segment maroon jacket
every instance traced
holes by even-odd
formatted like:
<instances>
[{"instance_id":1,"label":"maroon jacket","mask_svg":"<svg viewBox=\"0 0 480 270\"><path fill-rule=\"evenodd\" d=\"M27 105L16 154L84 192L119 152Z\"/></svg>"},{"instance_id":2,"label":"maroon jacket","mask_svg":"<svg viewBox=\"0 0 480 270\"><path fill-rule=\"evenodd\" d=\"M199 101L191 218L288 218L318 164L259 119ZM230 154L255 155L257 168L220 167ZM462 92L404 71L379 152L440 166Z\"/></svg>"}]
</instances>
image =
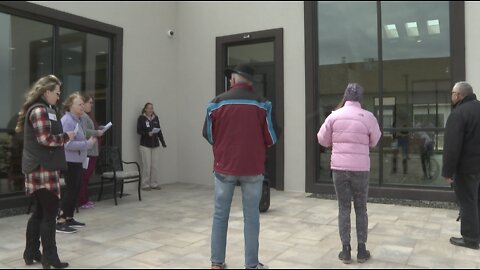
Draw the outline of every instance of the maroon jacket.
<instances>
[{"instance_id":1,"label":"maroon jacket","mask_svg":"<svg viewBox=\"0 0 480 270\"><path fill-rule=\"evenodd\" d=\"M236 84L228 91L217 96L209 103L203 129L203 135L208 142L213 145L214 161L214 171L224 174L239 176L251 176L265 173L266 148L276 143L277 137L272 119L272 106L271 102L264 98L259 96L254 93L252 87L246 84Z\"/></svg>"}]
</instances>

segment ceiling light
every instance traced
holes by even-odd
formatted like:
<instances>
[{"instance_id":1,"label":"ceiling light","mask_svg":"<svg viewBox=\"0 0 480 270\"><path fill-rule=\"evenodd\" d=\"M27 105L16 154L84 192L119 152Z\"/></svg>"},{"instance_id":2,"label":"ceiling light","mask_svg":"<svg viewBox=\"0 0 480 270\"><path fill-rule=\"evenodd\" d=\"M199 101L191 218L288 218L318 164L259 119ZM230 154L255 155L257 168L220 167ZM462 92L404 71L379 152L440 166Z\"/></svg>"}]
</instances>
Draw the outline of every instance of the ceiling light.
<instances>
[{"instance_id":1,"label":"ceiling light","mask_svg":"<svg viewBox=\"0 0 480 270\"><path fill-rule=\"evenodd\" d=\"M406 31L408 36L412 37L415 36L419 36L418 28L417 26L417 22L409 22L405 24Z\"/></svg>"},{"instance_id":2,"label":"ceiling light","mask_svg":"<svg viewBox=\"0 0 480 270\"><path fill-rule=\"evenodd\" d=\"M395 24L387 24L389 25L385 25L384 28L386 32L387 38L397 38L399 37L397 29Z\"/></svg>"},{"instance_id":3,"label":"ceiling light","mask_svg":"<svg viewBox=\"0 0 480 270\"><path fill-rule=\"evenodd\" d=\"M438 19L434 20L429 20L427 21L427 25L428 33L432 35L435 34L440 34L440 30L439 21Z\"/></svg>"}]
</instances>

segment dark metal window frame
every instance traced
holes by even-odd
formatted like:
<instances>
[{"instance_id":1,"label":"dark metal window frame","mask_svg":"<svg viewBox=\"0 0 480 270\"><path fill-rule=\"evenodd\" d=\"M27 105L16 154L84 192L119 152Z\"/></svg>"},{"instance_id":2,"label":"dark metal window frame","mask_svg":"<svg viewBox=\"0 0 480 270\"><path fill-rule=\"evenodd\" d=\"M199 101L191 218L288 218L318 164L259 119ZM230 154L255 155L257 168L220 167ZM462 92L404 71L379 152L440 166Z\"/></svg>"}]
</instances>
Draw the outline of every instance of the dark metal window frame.
<instances>
[{"instance_id":1,"label":"dark metal window frame","mask_svg":"<svg viewBox=\"0 0 480 270\"><path fill-rule=\"evenodd\" d=\"M111 40L110 48L111 52L109 81L111 91L107 95L107 99L111 102L108 104L110 107L108 114L112 116L112 123L121 123L122 117L120 111L122 100L122 81L123 59L123 29L119 27L100 22L75 15L34 4L26 2L18 2L0 1L0 12L53 25L57 34L58 28L63 27L106 37ZM112 143L116 145L121 145L121 132L112 132ZM56 59L55 52L53 58ZM116 128L120 128L119 124ZM115 111L116 108L120 109Z\"/></svg>"},{"instance_id":2,"label":"dark metal window frame","mask_svg":"<svg viewBox=\"0 0 480 270\"><path fill-rule=\"evenodd\" d=\"M332 183L317 183L316 180L317 148L316 133L318 132L319 120L316 114L318 89L318 25L317 2L304 1L305 51L306 119L306 177L305 182L306 192L314 193L335 194L334 188ZM455 82L465 80L465 12L464 1L449 1L450 25L450 47L451 63L450 70L452 71L451 84ZM369 196L374 197L379 197L398 198L420 200L429 200L450 201L454 199L452 192L448 188L438 187L405 186L395 185L382 185L382 175L383 165L380 165L380 185L370 185ZM379 86L383 86L382 53L382 39L378 38L379 58ZM381 6L381 2L377 0L377 36L381 38ZM380 103L382 103L383 91L379 91ZM383 151L379 151L379 159L382 160ZM443 128L437 128L436 131L443 131ZM382 109L379 116L382 120ZM390 130L385 128L381 132Z\"/></svg>"},{"instance_id":3,"label":"dark metal window frame","mask_svg":"<svg viewBox=\"0 0 480 270\"><path fill-rule=\"evenodd\" d=\"M110 73L107 78L111 88L107 91L107 115L111 117L111 121L119 124L114 126L115 132L111 132L111 144L121 146L122 139L121 130L122 116L121 112L122 100L122 81L123 59L123 29L119 27L78 16L39 5L26 2L4 1L0 1L0 12L15 16L40 22L50 24L54 26L54 48L59 45L57 40L59 27L64 27L109 38L111 52L109 61L110 69ZM0 194L1 208L2 209L23 205L25 200L25 196L18 196L24 192L13 192L15 193ZM55 62L57 58L55 49L52 56ZM55 63L53 70L55 74Z\"/></svg>"}]
</instances>

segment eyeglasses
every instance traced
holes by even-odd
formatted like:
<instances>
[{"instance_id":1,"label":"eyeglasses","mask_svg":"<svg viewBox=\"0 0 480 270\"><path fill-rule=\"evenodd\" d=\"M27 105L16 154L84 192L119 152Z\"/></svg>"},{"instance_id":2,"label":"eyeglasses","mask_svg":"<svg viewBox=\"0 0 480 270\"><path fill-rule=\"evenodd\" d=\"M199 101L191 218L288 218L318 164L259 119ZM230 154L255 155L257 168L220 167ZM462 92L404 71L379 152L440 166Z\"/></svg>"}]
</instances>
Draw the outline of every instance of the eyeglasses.
<instances>
[{"instance_id":1,"label":"eyeglasses","mask_svg":"<svg viewBox=\"0 0 480 270\"><path fill-rule=\"evenodd\" d=\"M59 92L54 92L59 98L61 94L60 92Z\"/></svg>"},{"instance_id":2,"label":"eyeglasses","mask_svg":"<svg viewBox=\"0 0 480 270\"><path fill-rule=\"evenodd\" d=\"M459 92L452 91L451 93L452 95L455 94L459 94Z\"/></svg>"}]
</instances>

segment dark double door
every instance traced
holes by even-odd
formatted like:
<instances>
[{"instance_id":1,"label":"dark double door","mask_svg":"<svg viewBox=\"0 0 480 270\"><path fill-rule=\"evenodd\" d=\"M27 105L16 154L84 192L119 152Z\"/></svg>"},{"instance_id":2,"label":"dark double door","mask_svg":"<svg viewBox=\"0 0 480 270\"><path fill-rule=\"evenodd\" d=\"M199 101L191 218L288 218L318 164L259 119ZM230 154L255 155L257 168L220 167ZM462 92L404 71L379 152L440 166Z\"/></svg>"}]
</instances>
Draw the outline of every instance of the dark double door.
<instances>
[{"instance_id":1,"label":"dark double door","mask_svg":"<svg viewBox=\"0 0 480 270\"><path fill-rule=\"evenodd\" d=\"M253 87L255 92L271 101L272 101L276 101L275 94L274 63L266 63L264 64L252 64L255 71L254 79L254 83ZM276 146L272 147L267 149L266 167L266 173L265 178L269 180L270 187L277 187L276 163L275 165L276 153ZM274 102L272 102L273 106L272 111L275 111L275 106Z\"/></svg>"},{"instance_id":2,"label":"dark double door","mask_svg":"<svg viewBox=\"0 0 480 270\"><path fill-rule=\"evenodd\" d=\"M225 68L231 68L240 63L249 63L254 69L253 87L255 92L271 101L273 106L272 111L277 125L282 129L283 123L283 30L278 29L221 37L217 37L217 95L229 89L229 83L224 74ZM275 146L271 147L267 150L266 167L266 177L269 181L269 186L280 190L284 190L283 153L283 136L279 136L279 140ZM248 40L244 40L246 35L250 37Z\"/></svg>"},{"instance_id":3,"label":"dark double door","mask_svg":"<svg viewBox=\"0 0 480 270\"><path fill-rule=\"evenodd\" d=\"M274 63L249 63L254 69L255 74L253 80L253 86L254 92L266 98L270 101L272 101L273 106L272 111L275 111L275 93ZM266 163L266 171L265 178L269 180L270 187L276 187L277 182L276 167L275 161L276 157L276 146L268 148L267 152ZM230 84L229 86L227 82L227 89L230 89ZM233 67L232 65L227 67Z\"/></svg>"}]
</instances>

